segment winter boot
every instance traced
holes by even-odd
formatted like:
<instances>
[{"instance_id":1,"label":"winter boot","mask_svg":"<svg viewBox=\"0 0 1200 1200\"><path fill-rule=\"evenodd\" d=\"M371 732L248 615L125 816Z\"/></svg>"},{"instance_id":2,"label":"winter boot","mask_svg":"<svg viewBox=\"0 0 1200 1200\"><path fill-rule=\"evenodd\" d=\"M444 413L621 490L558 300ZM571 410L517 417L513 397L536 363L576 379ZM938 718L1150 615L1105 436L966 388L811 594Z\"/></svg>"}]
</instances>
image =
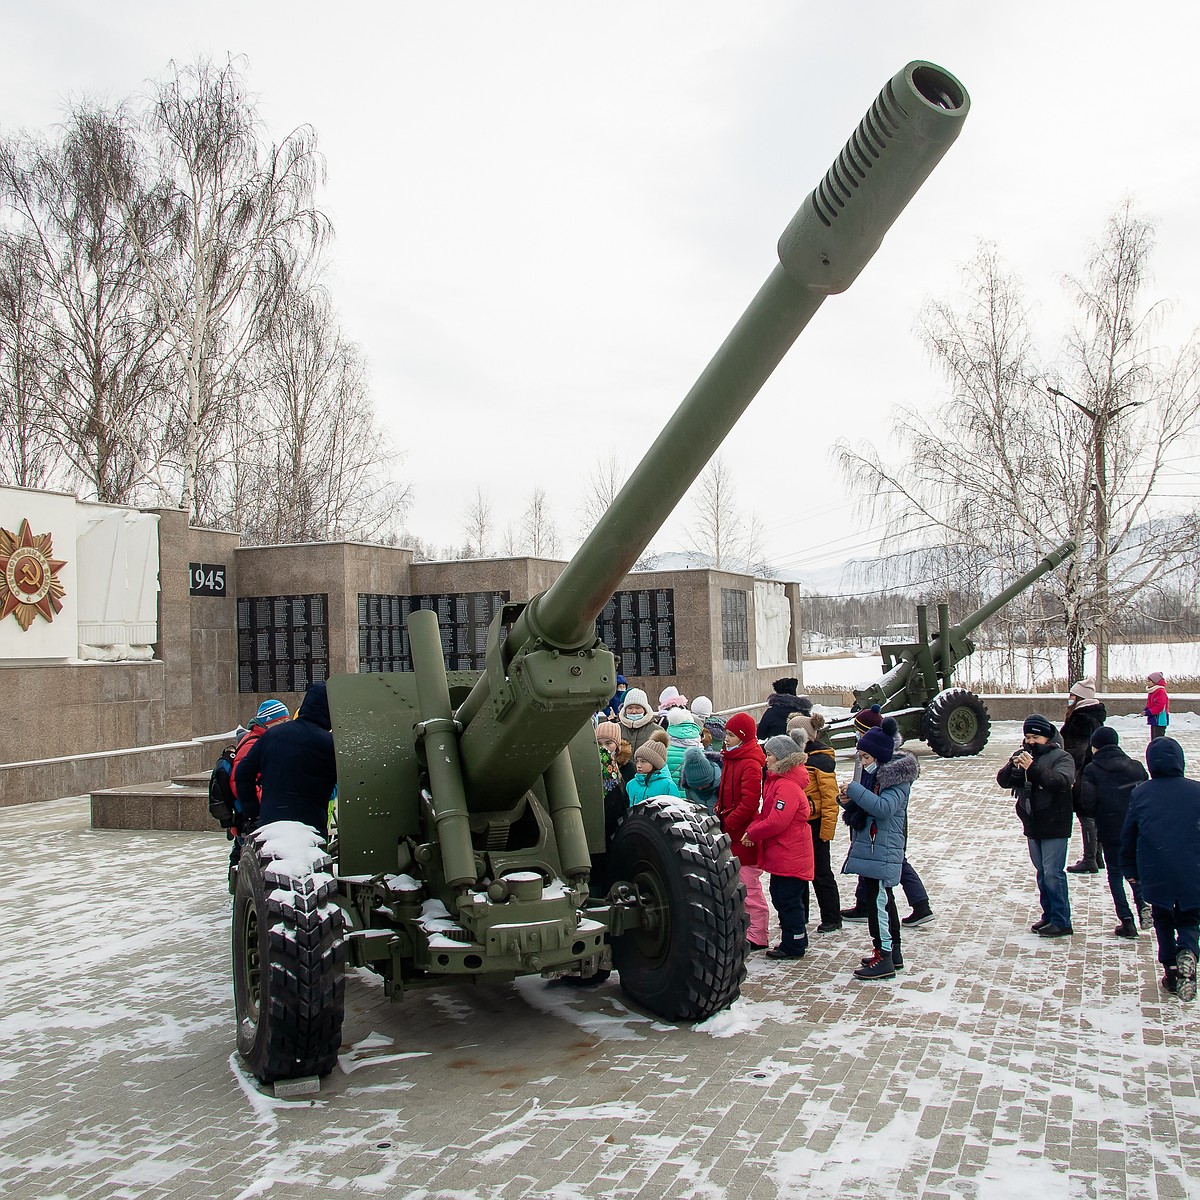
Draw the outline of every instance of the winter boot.
<instances>
[{"instance_id":1,"label":"winter boot","mask_svg":"<svg viewBox=\"0 0 1200 1200\"><path fill-rule=\"evenodd\" d=\"M775 960L804 958L807 948L795 943L790 949L782 944L766 951L764 957Z\"/></svg>"},{"instance_id":2,"label":"winter boot","mask_svg":"<svg viewBox=\"0 0 1200 1200\"><path fill-rule=\"evenodd\" d=\"M1082 858L1073 864L1066 867L1066 872L1077 874L1097 874L1099 869L1094 860L1089 860Z\"/></svg>"},{"instance_id":3,"label":"winter boot","mask_svg":"<svg viewBox=\"0 0 1200 1200\"><path fill-rule=\"evenodd\" d=\"M928 903L920 905L915 905L911 913L900 921L902 925L910 928L920 926L933 920L934 916Z\"/></svg>"},{"instance_id":4,"label":"winter boot","mask_svg":"<svg viewBox=\"0 0 1200 1200\"><path fill-rule=\"evenodd\" d=\"M820 934L825 934L842 930L842 921L840 917L835 921L822 921L817 927L816 932Z\"/></svg>"},{"instance_id":5,"label":"winter boot","mask_svg":"<svg viewBox=\"0 0 1200 1200\"><path fill-rule=\"evenodd\" d=\"M856 905L846 909L842 909L840 914L843 921L867 921L869 917L868 909L860 908Z\"/></svg>"},{"instance_id":6,"label":"winter boot","mask_svg":"<svg viewBox=\"0 0 1200 1200\"><path fill-rule=\"evenodd\" d=\"M1195 999L1197 988L1197 960L1195 954L1190 950L1185 949L1178 952L1176 962L1177 982L1176 993L1182 1001L1191 1001Z\"/></svg>"},{"instance_id":7,"label":"winter boot","mask_svg":"<svg viewBox=\"0 0 1200 1200\"><path fill-rule=\"evenodd\" d=\"M861 980L878 980L894 978L896 971L891 954L887 952L881 952L876 956L874 956L870 962L866 963L854 972L854 976Z\"/></svg>"},{"instance_id":8,"label":"winter boot","mask_svg":"<svg viewBox=\"0 0 1200 1200\"><path fill-rule=\"evenodd\" d=\"M1113 934L1118 937L1135 939L1139 936L1137 926L1132 918L1121 919L1120 924L1113 929Z\"/></svg>"},{"instance_id":9,"label":"winter boot","mask_svg":"<svg viewBox=\"0 0 1200 1200\"><path fill-rule=\"evenodd\" d=\"M1030 932L1039 933L1041 929L1050 924L1050 921L1048 917L1043 917L1038 921L1034 923L1030 926Z\"/></svg>"},{"instance_id":10,"label":"winter boot","mask_svg":"<svg viewBox=\"0 0 1200 1200\"><path fill-rule=\"evenodd\" d=\"M1144 901L1138 905L1138 921L1142 930L1147 930L1153 926L1153 915L1151 905Z\"/></svg>"},{"instance_id":11,"label":"winter boot","mask_svg":"<svg viewBox=\"0 0 1200 1200\"><path fill-rule=\"evenodd\" d=\"M904 969L904 962L901 952L897 949L893 948L891 952L892 964L897 972ZM866 967L876 962L881 957L881 951L875 951L872 955L864 956L861 960L862 966Z\"/></svg>"},{"instance_id":12,"label":"winter boot","mask_svg":"<svg viewBox=\"0 0 1200 1200\"><path fill-rule=\"evenodd\" d=\"M1160 986L1167 991L1171 993L1176 993L1178 984L1178 974L1176 965L1164 967L1164 973L1160 980Z\"/></svg>"}]
</instances>

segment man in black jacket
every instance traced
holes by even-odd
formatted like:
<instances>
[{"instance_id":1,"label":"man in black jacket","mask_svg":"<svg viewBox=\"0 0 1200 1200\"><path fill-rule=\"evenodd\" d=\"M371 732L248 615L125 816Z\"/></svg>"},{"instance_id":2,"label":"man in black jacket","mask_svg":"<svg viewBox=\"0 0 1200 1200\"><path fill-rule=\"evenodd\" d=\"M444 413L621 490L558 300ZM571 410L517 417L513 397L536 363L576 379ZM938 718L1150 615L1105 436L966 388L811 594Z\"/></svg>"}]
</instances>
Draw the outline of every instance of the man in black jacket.
<instances>
[{"instance_id":1,"label":"man in black jacket","mask_svg":"<svg viewBox=\"0 0 1200 1200\"><path fill-rule=\"evenodd\" d=\"M1112 932L1119 937L1136 938L1139 932L1126 896L1120 861L1120 843L1126 813L1133 788L1148 778L1145 768L1120 749L1118 733L1105 724L1094 731L1090 739L1093 757L1082 770L1079 804L1080 817L1094 820L1108 876L1108 881L1119 924ZM1131 887L1140 925L1145 930L1151 923L1150 906L1144 902L1139 885L1134 883Z\"/></svg>"},{"instance_id":2,"label":"man in black jacket","mask_svg":"<svg viewBox=\"0 0 1200 1200\"><path fill-rule=\"evenodd\" d=\"M336 782L336 766L326 686L323 681L310 685L295 720L268 728L236 768L234 777L237 796L245 798L248 814L260 825L283 820L299 821L326 836L329 804ZM257 812L249 810L255 806L256 785L261 785L261 806Z\"/></svg>"},{"instance_id":3,"label":"man in black jacket","mask_svg":"<svg viewBox=\"0 0 1200 1200\"><path fill-rule=\"evenodd\" d=\"M757 726L757 736L760 741L787 732L787 722L790 716L797 713L808 716L812 713L813 705L809 696L797 696L798 680L792 676L774 681L772 685L773 693L768 697L767 706Z\"/></svg>"},{"instance_id":4,"label":"man in black jacket","mask_svg":"<svg viewBox=\"0 0 1200 1200\"><path fill-rule=\"evenodd\" d=\"M1030 857L1036 872L1042 911L1041 919L1032 925L1031 930L1044 937L1060 937L1073 933L1065 863L1073 818L1072 793L1075 777L1074 761L1062 747L1056 728L1044 715L1035 713L1025 719L1023 744L997 774L998 785L1011 790L1016 800L1015 808L1027 838Z\"/></svg>"}]
</instances>

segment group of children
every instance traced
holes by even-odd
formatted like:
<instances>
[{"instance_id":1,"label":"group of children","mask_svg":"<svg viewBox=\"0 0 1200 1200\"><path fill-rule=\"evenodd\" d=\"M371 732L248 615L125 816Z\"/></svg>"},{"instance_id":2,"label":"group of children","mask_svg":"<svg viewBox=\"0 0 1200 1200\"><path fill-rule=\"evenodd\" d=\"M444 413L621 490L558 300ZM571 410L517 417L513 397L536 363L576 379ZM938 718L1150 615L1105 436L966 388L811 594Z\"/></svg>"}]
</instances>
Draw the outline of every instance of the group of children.
<instances>
[{"instance_id":1,"label":"group of children","mask_svg":"<svg viewBox=\"0 0 1200 1200\"><path fill-rule=\"evenodd\" d=\"M625 803L631 806L656 796L687 798L715 813L738 858L749 920L748 949L775 959L801 959L807 952L811 884L821 911L820 933L841 928L842 911L829 853L839 814L850 829L850 849L843 872L860 876L858 901L869 924L873 949L853 972L861 980L891 979L902 968L901 927L892 890L900 881L905 858L909 792L920 771L915 757L899 748L894 722L875 713L861 714L854 778L838 787L833 749L820 737L825 723L807 698L785 690L790 679L776 684L776 694L791 697L778 714L785 732L760 731L750 714L739 712L722 722L705 696L690 702L673 687L663 691L654 710L644 690L621 688L595 726L605 783L607 818L612 826ZM768 945L768 909L761 878L764 871L770 876L769 895L779 917L781 939L775 946Z\"/></svg>"}]
</instances>

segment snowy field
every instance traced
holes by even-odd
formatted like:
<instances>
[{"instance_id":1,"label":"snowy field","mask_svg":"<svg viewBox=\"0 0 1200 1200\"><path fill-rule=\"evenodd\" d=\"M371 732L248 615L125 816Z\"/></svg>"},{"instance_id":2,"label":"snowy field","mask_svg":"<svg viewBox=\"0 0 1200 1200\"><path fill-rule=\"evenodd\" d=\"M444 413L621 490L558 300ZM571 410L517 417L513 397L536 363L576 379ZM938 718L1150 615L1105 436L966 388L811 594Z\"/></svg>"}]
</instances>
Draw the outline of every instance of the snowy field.
<instances>
[{"instance_id":1,"label":"snowy field","mask_svg":"<svg viewBox=\"0 0 1200 1200\"><path fill-rule=\"evenodd\" d=\"M1101 877L1071 878L1075 937L1046 943L1027 930L1037 913L1033 877L1009 798L994 785L994 772L1020 735L1017 723L998 723L980 759L943 761L924 753L912 809L911 859L927 881L937 921L905 934L906 971L892 983L860 984L849 974L867 948L865 925L817 938L805 960L778 963L754 956L742 1000L696 1028L664 1024L626 1003L615 979L590 992L551 988L539 979L416 991L394 1006L365 972L348 981L344 1054L316 1098L284 1101L259 1092L234 1055L223 840L216 835L90 831L82 799L0 810L0 831L11 888L0 999L0 1188L7 1200L60 1200L201 1197L224 1200L383 1196L414 1200L796 1200L890 1196L1028 1200L1032 1197L1200 1197L1200 1002L1188 1008L1159 991L1152 939L1115 940L1111 903ZM1131 753L1141 753L1145 730L1134 717L1116 723ZM1188 754L1200 757L1200 723L1179 730Z\"/></svg>"},{"instance_id":2,"label":"snowy field","mask_svg":"<svg viewBox=\"0 0 1200 1200\"><path fill-rule=\"evenodd\" d=\"M978 680L1001 684L1004 691L1022 692L1031 690L1054 678L1066 678L1066 653L1060 649L1050 654L1043 650L1021 651L1012 660L1001 650L979 649L955 669L955 683L968 687ZM1159 670L1165 673L1169 685L1172 678L1200 679L1200 643L1149 643L1135 645L1121 644L1110 647L1109 678L1140 681L1152 671ZM856 652L851 657L831 658L806 658L803 667L805 687L814 690L829 688L853 689L874 681L880 674L881 660L877 650ZM1085 674L1094 673L1094 659L1089 652L1085 665Z\"/></svg>"}]
</instances>

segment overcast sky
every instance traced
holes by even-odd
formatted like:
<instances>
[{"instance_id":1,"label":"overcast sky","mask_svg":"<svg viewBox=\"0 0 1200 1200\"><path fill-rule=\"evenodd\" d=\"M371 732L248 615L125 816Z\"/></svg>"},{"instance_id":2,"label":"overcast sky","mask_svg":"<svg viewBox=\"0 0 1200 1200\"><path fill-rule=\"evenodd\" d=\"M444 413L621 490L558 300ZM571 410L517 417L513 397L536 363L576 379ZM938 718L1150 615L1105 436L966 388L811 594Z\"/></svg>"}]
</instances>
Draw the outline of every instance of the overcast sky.
<instances>
[{"instance_id":1,"label":"overcast sky","mask_svg":"<svg viewBox=\"0 0 1200 1200\"><path fill-rule=\"evenodd\" d=\"M490 495L499 527L518 518L534 485L546 489L564 535L576 533L583 480L612 452L635 463L772 268L778 235L833 159L884 82L910 59L927 58L957 74L973 97L965 130L852 288L826 304L724 445L743 509L763 518L770 556L779 563L817 566L878 548L878 538L855 522L828 451L840 436L887 445L896 408L938 403L945 392L912 330L922 301L955 294L959 267L990 238L1024 282L1048 342L1064 321L1063 273L1082 271L1088 245L1126 194L1159 226L1153 291L1174 301L1173 340L1198 324L1200 153L1195 57L1200 40L1198 6L1182 3L857 4L641 2L387 3L33 3L2 0L0 128L45 128L59 119L66 99L86 93L120 101L166 71L170 59L246 54L251 85L274 137L311 123L329 167L322 200L335 225L333 289L348 333L366 349L377 407L405 459L399 471L416 489L409 528L437 544L462 540L461 521L477 483ZM686 502L655 548L683 546ZM1175 476L1179 493L1194 494L1195 477Z\"/></svg>"}]
</instances>

